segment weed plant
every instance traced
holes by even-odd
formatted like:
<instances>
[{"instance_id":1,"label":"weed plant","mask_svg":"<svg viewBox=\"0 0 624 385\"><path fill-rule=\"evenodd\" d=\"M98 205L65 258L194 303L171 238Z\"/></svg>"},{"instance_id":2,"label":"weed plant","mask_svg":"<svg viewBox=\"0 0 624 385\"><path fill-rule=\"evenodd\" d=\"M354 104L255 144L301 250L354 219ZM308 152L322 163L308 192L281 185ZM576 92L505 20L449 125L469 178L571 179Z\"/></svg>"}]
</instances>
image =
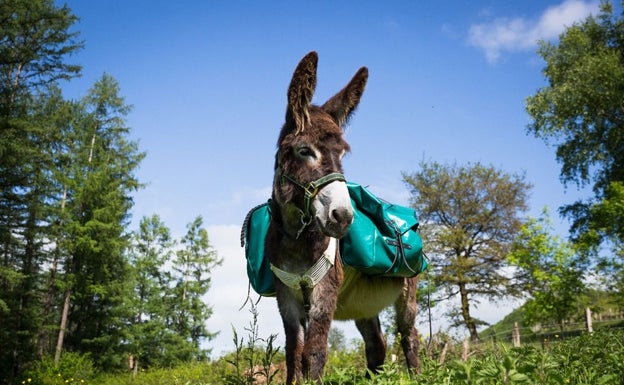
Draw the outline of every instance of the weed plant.
<instances>
[{"instance_id":1,"label":"weed plant","mask_svg":"<svg viewBox=\"0 0 624 385\"><path fill-rule=\"evenodd\" d=\"M421 351L421 373L411 376L407 371L402 355L391 346L389 355L396 354L399 359L395 361L389 360L381 373L367 376L362 342L349 349L330 353L322 384L333 385L362 385L366 384L389 385L433 384L448 385L462 384L483 385L529 384L536 385L624 385L624 330L601 330L594 333L584 333L579 336L551 342L550 344L527 344L517 349L503 343L482 345L470 355L467 361L460 360L459 348L449 349L445 362L440 363L440 356L433 352ZM243 330L248 334L242 338L235 330L233 341L235 347L234 351L213 362L191 363L168 369L150 369L135 375L131 373L113 374L95 374L89 356L67 354L59 367L51 366L50 361L43 362L24 375L24 384L46 385L221 385L284 384L283 352L275 344L276 336L259 337L257 311L251 308L252 318L248 327Z\"/></svg>"}]
</instances>

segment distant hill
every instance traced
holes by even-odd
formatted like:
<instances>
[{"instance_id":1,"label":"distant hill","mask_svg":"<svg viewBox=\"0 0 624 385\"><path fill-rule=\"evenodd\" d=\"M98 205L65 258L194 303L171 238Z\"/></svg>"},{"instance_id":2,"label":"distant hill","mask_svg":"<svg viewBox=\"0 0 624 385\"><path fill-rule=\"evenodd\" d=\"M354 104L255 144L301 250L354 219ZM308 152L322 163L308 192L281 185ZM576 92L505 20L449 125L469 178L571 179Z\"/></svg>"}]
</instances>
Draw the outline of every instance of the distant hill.
<instances>
[{"instance_id":1,"label":"distant hill","mask_svg":"<svg viewBox=\"0 0 624 385\"><path fill-rule=\"evenodd\" d=\"M502 341L505 340L510 340L514 322L517 322L521 330L527 328L529 331L530 325L524 325L524 304L513 310L501 320L495 324L488 327L479 333L480 338L483 340L491 340L494 336Z\"/></svg>"},{"instance_id":2,"label":"distant hill","mask_svg":"<svg viewBox=\"0 0 624 385\"><path fill-rule=\"evenodd\" d=\"M523 341L541 341L552 338L561 338L565 336L575 335L585 330L584 310L588 305L593 312L593 326L594 330L602 328L624 327L624 309L620 306L621 300L618 295L594 289L590 289L578 302L578 311L573 320L565 323L565 332L562 333L557 325L537 325L528 324L525 320L525 303L512 311L497 323L486 328L479 333L481 340L488 341L495 339L500 342L510 341L514 323L518 324Z\"/></svg>"}]
</instances>

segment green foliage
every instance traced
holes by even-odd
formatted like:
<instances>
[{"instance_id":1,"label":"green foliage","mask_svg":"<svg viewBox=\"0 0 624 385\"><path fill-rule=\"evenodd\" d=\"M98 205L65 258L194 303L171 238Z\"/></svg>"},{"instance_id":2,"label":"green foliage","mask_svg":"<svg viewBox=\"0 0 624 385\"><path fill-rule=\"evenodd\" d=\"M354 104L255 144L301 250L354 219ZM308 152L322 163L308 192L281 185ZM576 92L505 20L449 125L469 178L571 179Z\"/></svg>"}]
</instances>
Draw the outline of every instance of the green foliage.
<instances>
[{"instance_id":1,"label":"green foliage","mask_svg":"<svg viewBox=\"0 0 624 385\"><path fill-rule=\"evenodd\" d=\"M0 116L11 116L19 108L20 98L28 98L35 88L63 79L69 79L80 74L81 67L66 63L65 59L82 47L82 43L75 40L78 34L67 31L78 19L67 6L57 7L52 0L5 0L0 5L0 19L2 23L0 34L0 67Z\"/></svg>"},{"instance_id":2,"label":"green foliage","mask_svg":"<svg viewBox=\"0 0 624 385\"><path fill-rule=\"evenodd\" d=\"M259 380L267 384L272 384L277 375L284 379L285 373L280 373L280 369L275 367L276 358L281 358L283 361L283 357L279 352L279 347L274 346L276 335L271 335L265 339L259 336L258 329L258 310L252 303L251 308L252 319L248 327L244 328L247 333L247 342L244 337L239 338L237 331L233 328L233 342L236 350L231 354L223 358L234 370L233 372L225 368L221 374L225 384L234 385L252 384Z\"/></svg>"},{"instance_id":3,"label":"green foliage","mask_svg":"<svg viewBox=\"0 0 624 385\"><path fill-rule=\"evenodd\" d=\"M22 377L21 384L44 385L62 385L67 384L74 385L88 383L95 377L96 372L90 356L77 353L67 352L62 357L58 364L56 365L52 356L46 356L41 360L36 362L33 369L27 371Z\"/></svg>"},{"instance_id":4,"label":"green foliage","mask_svg":"<svg viewBox=\"0 0 624 385\"><path fill-rule=\"evenodd\" d=\"M64 296L70 296L70 307L62 310L67 313L67 325L61 325L61 329L66 330L65 349L92 352L96 365L102 368L118 368L123 365L125 332L124 321L131 316L128 301L130 268L124 253L129 244L125 228L132 203L130 194L142 186L133 175L145 154L138 151L137 144L128 140L129 129L125 124L125 117L129 109L120 95L118 81L107 75L103 75L80 102L73 124L69 129L70 136L58 145L68 154L62 169L64 178L60 181L68 197L62 201L65 213L64 221L59 230L61 242L57 245L63 258L60 262L64 267L63 275L59 278L65 289Z\"/></svg>"},{"instance_id":5,"label":"green foliage","mask_svg":"<svg viewBox=\"0 0 624 385\"><path fill-rule=\"evenodd\" d=\"M56 6L52 0L8 0L0 2L0 136L0 312L2 319L0 323L0 382L9 381L38 354L38 335L45 320L45 308L42 304L42 283L45 279L45 267L51 259L49 227L53 219L54 184L49 178L54 162L50 149L54 146L55 135L51 133L44 117L53 122L57 117L45 109L59 100L47 87L60 79L69 79L80 74L80 67L66 63L67 58L82 46L74 40L77 35L68 31L77 19L68 8Z\"/></svg>"},{"instance_id":6,"label":"green foliage","mask_svg":"<svg viewBox=\"0 0 624 385\"><path fill-rule=\"evenodd\" d=\"M421 351L422 373L410 375L403 366L396 362L388 362L381 373L367 376L362 352L356 349L333 352L330 357L322 383L334 385L389 384L443 384L448 385L471 384L499 385L506 384L557 385L619 384L624 375L624 330L605 330L591 334L585 333L580 336L551 343L547 348L528 345L518 348L510 348L504 344L495 344L472 353L466 362L456 359L451 359L441 363L428 357ZM78 356L65 358L72 364L62 364L62 372L54 370L49 359L48 364L42 364L22 378L25 384L29 377L34 384L59 384L57 378L74 379L73 384L82 384L82 378L86 384L99 385L164 385L253 384L249 369L261 370L265 358L270 357L272 363L283 361L283 355L275 353L278 349L263 347L261 338L253 337L253 320L249 329L250 339L247 343L236 337L235 342L238 352L230 353L216 362L190 363L167 369L152 369L142 370L137 373L101 374L91 377L88 357ZM268 383L281 383L280 371L276 376L271 378ZM255 363L250 367L249 354L252 346ZM241 370L235 370L237 364Z\"/></svg>"},{"instance_id":7,"label":"green foliage","mask_svg":"<svg viewBox=\"0 0 624 385\"><path fill-rule=\"evenodd\" d=\"M524 321L530 325L540 322L553 322L561 324L577 311L577 300L584 290L584 285L582 280L586 265L583 259L576 251L573 245L561 239L553 234L552 224L547 211L544 211L541 217L537 219L529 218L520 230L507 259L520 270L517 277L519 286L532 297L524 306Z\"/></svg>"},{"instance_id":8,"label":"green foliage","mask_svg":"<svg viewBox=\"0 0 624 385\"><path fill-rule=\"evenodd\" d=\"M167 297L172 281L171 274L164 268L166 262L170 260L175 242L171 238L170 231L157 215L142 218L139 229L133 236L133 241L128 254L132 272L132 293L130 300L132 315L128 340L128 351L132 353L134 370L154 366L169 367L175 359L171 348L167 343L170 339L167 335L174 332L167 328L167 314L169 310L165 303L162 299Z\"/></svg>"},{"instance_id":9,"label":"green foliage","mask_svg":"<svg viewBox=\"0 0 624 385\"><path fill-rule=\"evenodd\" d=\"M584 201L579 201L562 208L562 212L573 220L572 232L596 251L601 243L609 239L620 250L622 245L621 216L622 210L616 206L622 202L619 185L624 182L624 147L621 142L624 137L624 111L621 106L624 95L624 38L624 19L614 15L611 3L604 2L598 15L568 27L560 37L557 44L542 42L538 52L547 63L543 71L549 84L527 99L526 108L533 120L528 127L529 132L557 146L556 155L561 165L561 178L565 184L573 182L581 186L593 184L594 197Z\"/></svg>"},{"instance_id":10,"label":"green foliage","mask_svg":"<svg viewBox=\"0 0 624 385\"><path fill-rule=\"evenodd\" d=\"M190 353L186 360L204 360L209 352L200 349L200 341L204 339L211 339L215 336L206 329L205 322L212 314L212 309L206 303L203 298L210 288L210 273L213 268L221 264L216 252L209 243L207 231L202 226L203 221L201 217L197 217L194 221L187 225L187 232L181 241L183 248L177 251L172 267L174 274L174 287L169 291L168 304L172 309L170 323L176 334L190 343Z\"/></svg>"},{"instance_id":11,"label":"green foliage","mask_svg":"<svg viewBox=\"0 0 624 385\"><path fill-rule=\"evenodd\" d=\"M450 315L456 324L466 326L472 338L478 339L477 326L483 322L472 316L470 308L479 296L494 300L519 294L510 278L504 272L507 265L506 256L513 240L521 224L520 216L527 208L527 201L530 184L525 181L524 176L507 174L497 169L479 164L446 166L435 162L431 164L421 163L419 172L411 174L404 173L403 178L411 193L411 203L418 213L421 223L420 230L426 245L430 264L428 275L437 293L434 302L459 296L459 304L453 306Z\"/></svg>"}]
</instances>

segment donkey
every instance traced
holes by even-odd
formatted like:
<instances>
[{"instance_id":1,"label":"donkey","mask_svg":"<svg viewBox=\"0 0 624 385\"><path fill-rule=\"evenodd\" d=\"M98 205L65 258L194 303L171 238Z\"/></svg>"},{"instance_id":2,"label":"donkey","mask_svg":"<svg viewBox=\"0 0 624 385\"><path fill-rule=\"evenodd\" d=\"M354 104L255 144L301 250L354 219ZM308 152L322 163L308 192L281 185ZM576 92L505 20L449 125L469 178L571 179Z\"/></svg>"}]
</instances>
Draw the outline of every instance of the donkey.
<instances>
[{"instance_id":1,"label":"donkey","mask_svg":"<svg viewBox=\"0 0 624 385\"><path fill-rule=\"evenodd\" d=\"M419 367L418 351L419 337L414 325L417 310L416 299L417 278L402 278L369 276L341 263L339 241L348 231L354 215L341 164L343 156L351 149L343 135L343 128L360 102L368 77L367 67L360 68L345 88L340 91L320 107L311 103L316 84L317 52L310 52L299 63L290 82L285 120L278 139L272 195L270 206L271 218L265 242L265 256L269 259L275 278L276 297L285 332L287 383L292 384L310 378L320 383L327 357L327 340L332 319L353 320L364 339L368 370L375 373L383 366L386 352L386 341L382 332L378 315L388 305L395 303L398 330L408 367L417 371Z\"/></svg>"}]
</instances>

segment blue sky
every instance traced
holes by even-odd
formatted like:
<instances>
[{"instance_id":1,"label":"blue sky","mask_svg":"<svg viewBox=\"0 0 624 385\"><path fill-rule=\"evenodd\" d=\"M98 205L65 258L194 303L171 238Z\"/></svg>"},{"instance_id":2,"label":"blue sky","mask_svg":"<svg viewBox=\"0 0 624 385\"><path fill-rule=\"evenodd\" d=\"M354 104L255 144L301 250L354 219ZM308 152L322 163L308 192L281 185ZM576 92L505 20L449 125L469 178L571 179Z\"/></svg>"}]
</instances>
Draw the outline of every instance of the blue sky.
<instances>
[{"instance_id":1,"label":"blue sky","mask_svg":"<svg viewBox=\"0 0 624 385\"><path fill-rule=\"evenodd\" d=\"M409 197L400 173L416 171L421 160L463 164L477 161L513 173L525 173L527 181L533 184L530 215L537 216L545 206L554 214L559 206L576 200L581 194L572 186L566 190L560 182L554 149L525 133L529 118L524 109L525 99L546 84L541 71L545 64L536 53L538 39L555 40L563 28L599 9L597 0L502 1L326 1L304 2L282 1L251 1L71 0L66 3L81 20L75 26L87 46L71 60L84 66L82 78L63 85L67 98L79 98L105 72L119 80L122 95L134 108L127 121L142 150L148 152L137 175L148 186L136 194L132 220L136 225L142 216L157 213L178 237L185 233L185 225L201 214L213 245L225 263L213 271L213 285L207 299L215 311L207 327L221 334L207 345L217 353L233 349L230 324L242 330L250 318L246 309L239 311L247 292L243 252L238 242L239 227L248 209L269 198L276 139L285 114L286 90L293 71L300 58L312 49L319 53L318 83L314 101L320 104L345 85L359 67L368 66L370 74L366 91L346 134L353 151L343 161L347 179L369 186L376 194L396 203L407 204ZM283 342L280 321L272 298L260 302L261 333L279 333L278 344ZM512 305L482 303L474 315L492 323L501 319ZM349 338L357 336L353 328L340 322ZM568 225L561 221L558 226L564 236Z\"/></svg>"}]
</instances>

